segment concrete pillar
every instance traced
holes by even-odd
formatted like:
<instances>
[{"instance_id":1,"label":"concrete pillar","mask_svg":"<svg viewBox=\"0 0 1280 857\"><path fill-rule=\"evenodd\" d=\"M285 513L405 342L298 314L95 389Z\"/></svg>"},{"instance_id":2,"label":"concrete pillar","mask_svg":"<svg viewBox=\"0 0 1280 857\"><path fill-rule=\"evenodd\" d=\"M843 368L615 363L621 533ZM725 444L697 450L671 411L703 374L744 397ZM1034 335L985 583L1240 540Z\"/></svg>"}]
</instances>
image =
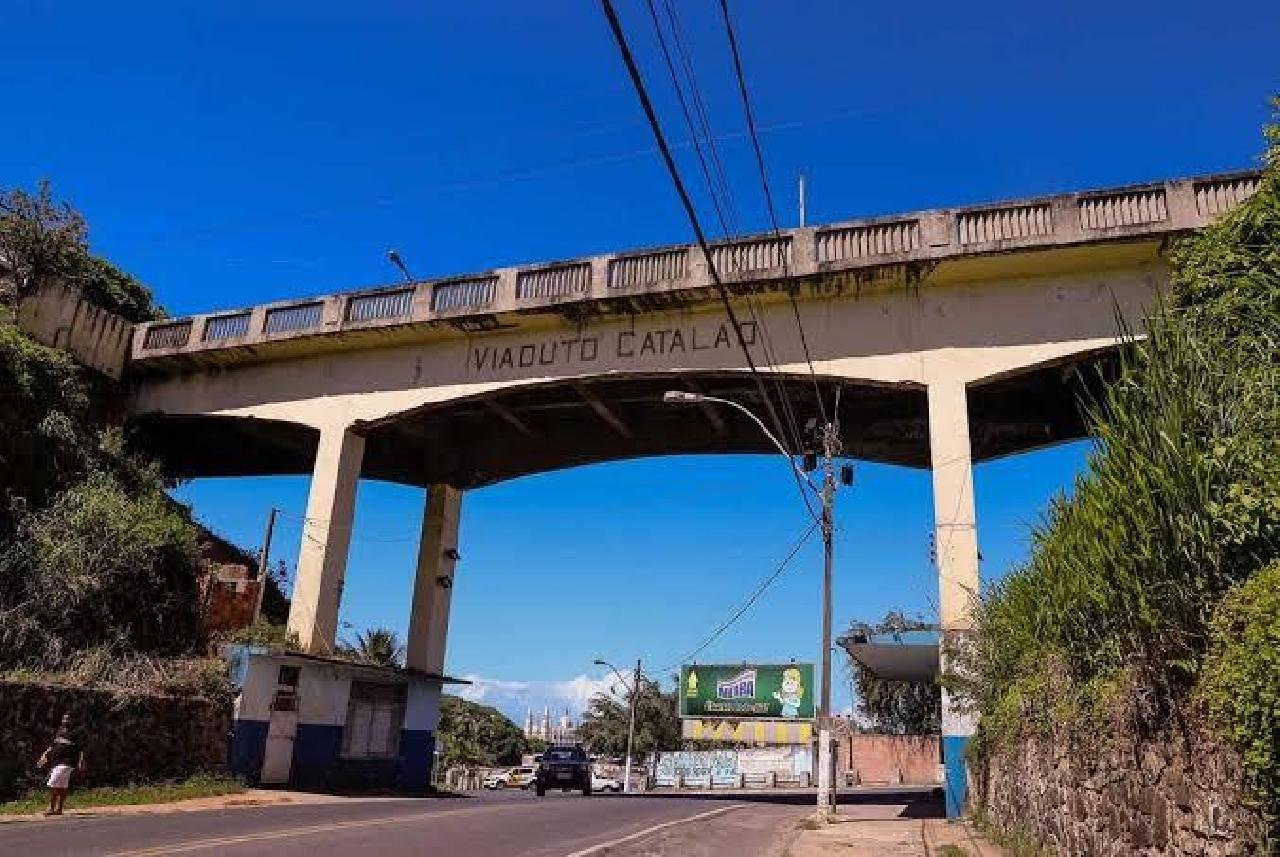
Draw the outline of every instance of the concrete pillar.
<instances>
[{"instance_id":1,"label":"concrete pillar","mask_svg":"<svg viewBox=\"0 0 1280 857\"><path fill-rule=\"evenodd\" d=\"M973 629L971 607L979 591L979 579L976 519L966 388L964 382L947 380L931 383L928 388L929 419L935 514L936 561L939 578L939 607L945 672L945 650L947 646L960 644ZM965 752L976 725L973 716L960 709L944 688L942 695L942 744L945 773L945 793L948 818L961 815L967 802L967 775Z\"/></svg>"},{"instance_id":2,"label":"concrete pillar","mask_svg":"<svg viewBox=\"0 0 1280 857\"><path fill-rule=\"evenodd\" d=\"M296 635L303 650L314 654L331 655L335 645L339 610L354 517L354 506L365 441L347 427L331 427L321 431L312 476L287 629Z\"/></svg>"},{"instance_id":3,"label":"concrete pillar","mask_svg":"<svg viewBox=\"0 0 1280 857\"><path fill-rule=\"evenodd\" d=\"M448 485L434 485L428 488L413 595L406 652L406 666L434 673L443 673L454 574L458 556L457 549L462 497L463 492Z\"/></svg>"}]
</instances>

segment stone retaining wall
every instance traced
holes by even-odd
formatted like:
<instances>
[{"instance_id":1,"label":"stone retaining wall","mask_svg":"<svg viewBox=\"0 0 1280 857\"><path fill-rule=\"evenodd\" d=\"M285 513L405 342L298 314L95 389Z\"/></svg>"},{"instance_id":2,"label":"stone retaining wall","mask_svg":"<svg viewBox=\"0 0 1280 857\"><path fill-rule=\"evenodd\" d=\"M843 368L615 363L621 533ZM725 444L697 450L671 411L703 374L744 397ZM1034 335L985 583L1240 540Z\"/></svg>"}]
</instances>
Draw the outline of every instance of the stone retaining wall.
<instances>
[{"instance_id":1,"label":"stone retaining wall","mask_svg":"<svg viewBox=\"0 0 1280 857\"><path fill-rule=\"evenodd\" d=\"M101 690L0 681L0 800L15 791L43 782L35 764L52 737L62 714L70 713L76 722L87 757L88 774L80 783L86 785L113 785L160 780L225 769L231 712L229 705L198 698L151 696L120 696Z\"/></svg>"},{"instance_id":2,"label":"stone retaining wall","mask_svg":"<svg viewBox=\"0 0 1280 857\"><path fill-rule=\"evenodd\" d=\"M1262 819L1243 805L1239 757L1200 726L1188 726L1184 732L1171 732L1159 737L1101 741L1095 737L1064 736L1024 740L1012 748L998 751L978 777L987 815L1003 829L1032 835L1060 855L1202 855L1209 856L1261 854Z\"/></svg>"}]
</instances>

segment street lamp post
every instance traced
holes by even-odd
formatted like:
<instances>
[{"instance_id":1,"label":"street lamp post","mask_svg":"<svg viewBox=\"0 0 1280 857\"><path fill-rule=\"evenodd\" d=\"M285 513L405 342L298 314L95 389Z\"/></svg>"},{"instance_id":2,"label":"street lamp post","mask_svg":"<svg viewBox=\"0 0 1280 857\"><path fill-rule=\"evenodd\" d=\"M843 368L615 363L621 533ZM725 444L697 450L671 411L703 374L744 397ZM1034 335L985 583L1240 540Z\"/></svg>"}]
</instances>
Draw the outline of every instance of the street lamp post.
<instances>
[{"instance_id":1,"label":"street lamp post","mask_svg":"<svg viewBox=\"0 0 1280 857\"><path fill-rule=\"evenodd\" d=\"M836 483L834 458L840 453L838 427L834 420L827 421L820 427L823 462L823 477L821 489L816 489L796 464L792 456L758 416L743 405L732 400L685 391L666 391L662 399L669 403L718 403L734 408L752 420L790 464L802 491L808 488L819 495L821 502L820 526L824 545L824 564L822 594L821 680L822 690L817 715L819 736L817 808L819 816L828 817L833 810L835 793L831 738L831 700L832 592L834 514ZM807 493L804 497L808 506Z\"/></svg>"},{"instance_id":2,"label":"street lamp post","mask_svg":"<svg viewBox=\"0 0 1280 857\"><path fill-rule=\"evenodd\" d=\"M623 792L631 792L631 772L636 710L641 669L641 660L637 658L633 681L630 687L630 712L624 771ZM606 666L610 668L625 688L627 683L616 668L611 664L601 659L595 659L595 665Z\"/></svg>"}]
</instances>

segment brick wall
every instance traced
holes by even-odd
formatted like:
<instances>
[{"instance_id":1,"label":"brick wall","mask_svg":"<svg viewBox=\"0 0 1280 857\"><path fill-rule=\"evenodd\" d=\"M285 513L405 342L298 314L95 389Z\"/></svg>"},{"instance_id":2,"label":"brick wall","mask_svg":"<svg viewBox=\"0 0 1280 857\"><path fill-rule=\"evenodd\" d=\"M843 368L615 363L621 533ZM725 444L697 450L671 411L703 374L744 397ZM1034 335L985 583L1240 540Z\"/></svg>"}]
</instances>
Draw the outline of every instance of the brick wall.
<instances>
[{"instance_id":1,"label":"brick wall","mask_svg":"<svg viewBox=\"0 0 1280 857\"><path fill-rule=\"evenodd\" d=\"M856 782L863 784L903 784L928 785L939 783L940 739L936 736L909 736L858 734L840 735L837 747L837 770L842 774L847 771L856 773Z\"/></svg>"}]
</instances>

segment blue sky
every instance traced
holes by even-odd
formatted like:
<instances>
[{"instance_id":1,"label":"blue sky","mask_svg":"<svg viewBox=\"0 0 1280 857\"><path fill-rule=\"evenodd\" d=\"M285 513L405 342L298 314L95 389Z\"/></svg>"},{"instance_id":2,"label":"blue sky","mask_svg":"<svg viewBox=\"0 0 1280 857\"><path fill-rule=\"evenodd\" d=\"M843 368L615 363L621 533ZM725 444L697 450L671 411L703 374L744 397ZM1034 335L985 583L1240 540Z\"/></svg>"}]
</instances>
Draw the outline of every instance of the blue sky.
<instances>
[{"instance_id":1,"label":"blue sky","mask_svg":"<svg viewBox=\"0 0 1280 857\"><path fill-rule=\"evenodd\" d=\"M689 239L689 231L656 156L596 3L564 0L529 3L100 3L0 1L8 42L0 184L30 185L43 176L89 217L94 248L147 281L175 314L389 282L385 251L394 245L419 277ZM796 174L808 173L810 222L1244 167L1255 163L1268 94L1280 91L1280 6L1271 1L987 5L740 1L732 3L782 222L794 222ZM467 496L448 668L483 680L474 693L516 712L527 701L580 699L596 685L595 656L665 665L679 658L783 557L805 524L777 459L696 457L621 463L530 477ZM928 473L864 464L855 489L841 498L836 624L897 609L928 614L935 587L927 559L931 514ZM404 629L422 492L373 483L361 487L343 618L358 629L376 623ZM979 531L986 577L996 577L1025 556L1027 525L1080 468L1088 445L1079 444L981 466L977 472ZM743 231L767 225L713 0L682 0L686 33L731 178ZM701 658L816 658L818 551L812 543L754 609ZM256 544L268 505L302 514L305 478L193 482L178 492L210 526L246 544ZM684 140L640 1L617 0L671 136ZM278 553L297 554L297 520L283 519ZM544 619L567 606L580 617L571 629Z\"/></svg>"}]
</instances>

